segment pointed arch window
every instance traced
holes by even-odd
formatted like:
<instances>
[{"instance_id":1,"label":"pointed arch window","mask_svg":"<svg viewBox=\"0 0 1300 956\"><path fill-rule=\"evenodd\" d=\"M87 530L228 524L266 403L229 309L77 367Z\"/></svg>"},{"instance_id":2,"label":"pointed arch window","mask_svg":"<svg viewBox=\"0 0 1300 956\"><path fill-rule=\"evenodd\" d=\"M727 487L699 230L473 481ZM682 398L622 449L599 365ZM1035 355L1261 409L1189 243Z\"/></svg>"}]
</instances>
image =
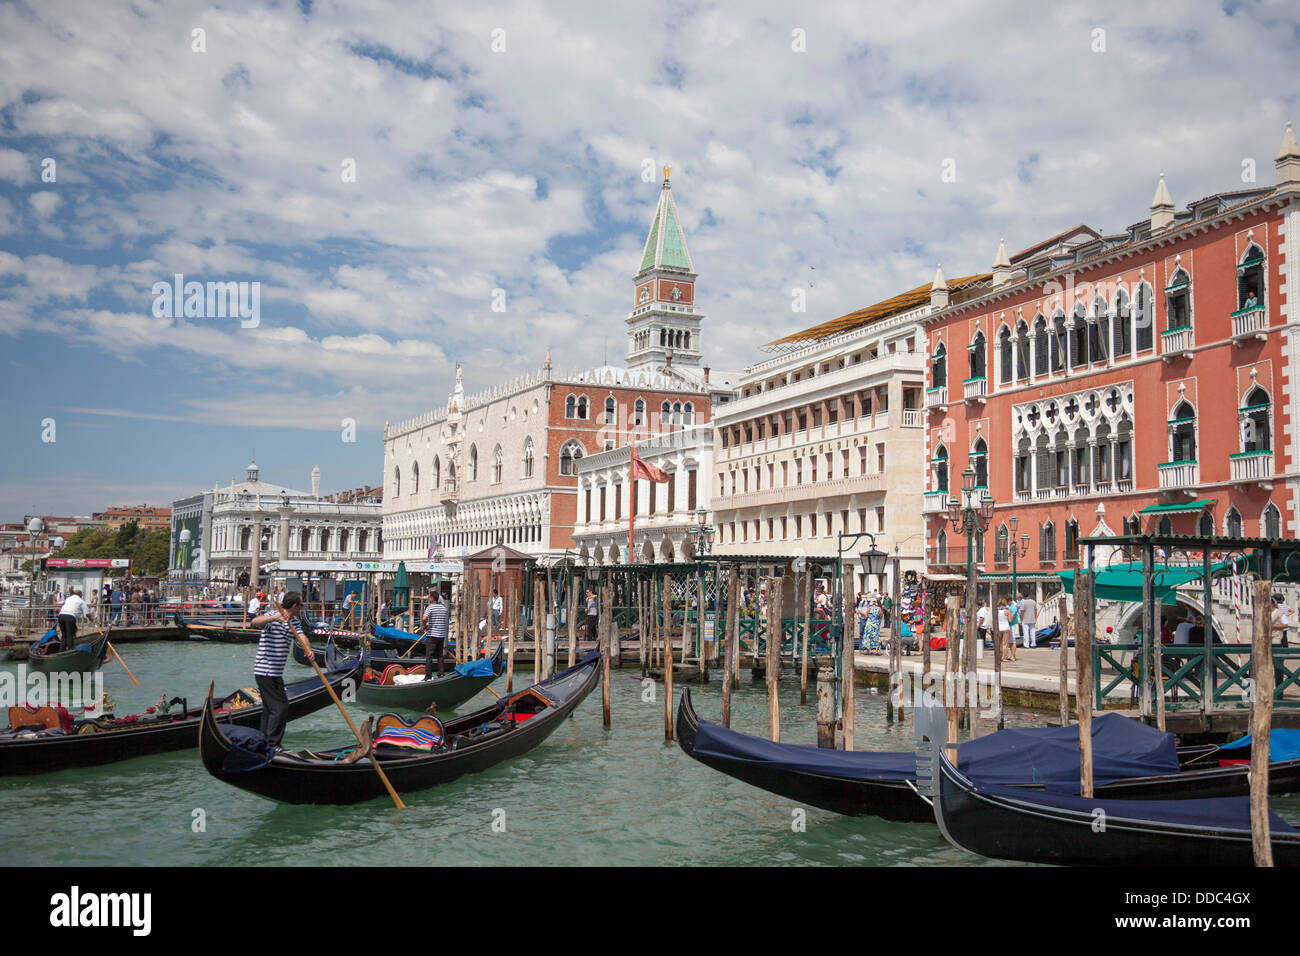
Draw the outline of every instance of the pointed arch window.
<instances>
[{"instance_id":1,"label":"pointed arch window","mask_svg":"<svg viewBox=\"0 0 1300 956\"><path fill-rule=\"evenodd\" d=\"M1016 367L1016 381L1027 381L1029 377L1030 363L1029 350L1029 332L1027 323L1022 319L1017 323L1015 337Z\"/></svg>"},{"instance_id":2,"label":"pointed arch window","mask_svg":"<svg viewBox=\"0 0 1300 956\"><path fill-rule=\"evenodd\" d=\"M996 564L1005 564L1010 562L1010 543L1009 531L1005 523L1000 525L997 531L995 541L995 555L994 560Z\"/></svg>"},{"instance_id":3,"label":"pointed arch window","mask_svg":"<svg viewBox=\"0 0 1300 956\"><path fill-rule=\"evenodd\" d=\"M535 449L533 439L530 437L526 439L523 458L523 478L529 478L533 477L535 456Z\"/></svg>"},{"instance_id":4,"label":"pointed arch window","mask_svg":"<svg viewBox=\"0 0 1300 956\"><path fill-rule=\"evenodd\" d=\"M1261 521L1261 528L1264 538L1281 538L1281 523L1280 512L1271 501L1263 513Z\"/></svg>"},{"instance_id":5,"label":"pointed arch window","mask_svg":"<svg viewBox=\"0 0 1300 956\"><path fill-rule=\"evenodd\" d=\"M986 356L985 352L986 340L981 331L975 337L968 350L969 379L978 379L986 377Z\"/></svg>"},{"instance_id":6,"label":"pointed arch window","mask_svg":"<svg viewBox=\"0 0 1300 956\"><path fill-rule=\"evenodd\" d=\"M1064 530L1065 535L1064 548L1064 560L1076 562L1080 560L1079 533L1079 527L1076 519L1071 518L1066 522Z\"/></svg>"},{"instance_id":7,"label":"pointed arch window","mask_svg":"<svg viewBox=\"0 0 1300 956\"><path fill-rule=\"evenodd\" d=\"M494 449L493 458L493 472L492 481L495 485L501 483L503 475L503 454L500 444Z\"/></svg>"},{"instance_id":8,"label":"pointed arch window","mask_svg":"<svg viewBox=\"0 0 1300 956\"><path fill-rule=\"evenodd\" d=\"M672 424L677 425L682 425L682 404L679 402L672 405Z\"/></svg>"},{"instance_id":9,"label":"pointed arch window","mask_svg":"<svg viewBox=\"0 0 1300 956\"><path fill-rule=\"evenodd\" d=\"M946 529L941 529L937 537L936 554L936 559L935 563L938 565L946 565L949 563L948 556L948 539Z\"/></svg>"},{"instance_id":10,"label":"pointed arch window","mask_svg":"<svg viewBox=\"0 0 1300 956\"><path fill-rule=\"evenodd\" d=\"M1169 516L1165 515L1159 522L1157 532L1159 535L1166 536L1172 534L1172 522Z\"/></svg>"},{"instance_id":11,"label":"pointed arch window","mask_svg":"<svg viewBox=\"0 0 1300 956\"><path fill-rule=\"evenodd\" d=\"M604 407L604 424L609 425L615 425L617 419L616 404L615 399L611 396L606 399Z\"/></svg>"},{"instance_id":12,"label":"pointed arch window","mask_svg":"<svg viewBox=\"0 0 1300 956\"><path fill-rule=\"evenodd\" d=\"M1210 514L1207 510L1203 510L1200 518L1198 522L1198 534L1202 536L1209 537L1214 535L1214 521Z\"/></svg>"},{"instance_id":13,"label":"pointed arch window","mask_svg":"<svg viewBox=\"0 0 1300 956\"><path fill-rule=\"evenodd\" d=\"M1190 310L1191 298L1190 292L1191 286L1189 273L1179 267L1174 273L1166 290L1166 326L1169 331L1190 327L1192 323Z\"/></svg>"},{"instance_id":14,"label":"pointed arch window","mask_svg":"<svg viewBox=\"0 0 1300 956\"><path fill-rule=\"evenodd\" d=\"M694 412L693 403L689 402L684 405L683 412L683 424L689 426L694 424Z\"/></svg>"},{"instance_id":15,"label":"pointed arch window","mask_svg":"<svg viewBox=\"0 0 1300 956\"><path fill-rule=\"evenodd\" d=\"M667 425L671 423L671 406L669 402L666 401L662 403L660 421L661 425Z\"/></svg>"},{"instance_id":16,"label":"pointed arch window","mask_svg":"<svg viewBox=\"0 0 1300 956\"><path fill-rule=\"evenodd\" d=\"M393 481L394 487L394 497L400 496L401 490L401 482L400 467L394 467L394 477Z\"/></svg>"},{"instance_id":17,"label":"pointed arch window","mask_svg":"<svg viewBox=\"0 0 1300 956\"><path fill-rule=\"evenodd\" d=\"M1263 250L1256 244L1252 243L1245 252L1237 268L1238 304L1240 310L1264 308L1265 259Z\"/></svg>"},{"instance_id":18,"label":"pointed arch window","mask_svg":"<svg viewBox=\"0 0 1300 956\"><path fill-rule=\"evenodd\" d=\"M1048 334L1046 317L1039 313L1035 318L1033 329L1034 370L1036 376L1048 375L1050 354L1050 339Z\"/></svg>"},{"instance_id":19,"label":"pointed arch window","mask_svg":"<svg viewBox=\"0 0 1300 956\"><path fill-rule=\"evenodd\" d=\"M1154 299L1149 285L1145 283L1140 284L1136 293L1134 305L1135 346L1137 352L1149 351L1153 348L1154 332Z\"/></svg>"},{"instance_id":20,"label":"pointed arch window","mask_svg":"<svg viewBox=\"0 0 1300 956\"><path fill-rule=\"evenodd\" d=\"M419 467L418 462L414 462L412 468L411 494L414 496L419 494Z\"/></svg>"},{"instance_id":21,"label":"pointed arch window","mask_svg":"<svg viewBox=\"0 0 1300 956\"><path fill-rule=\"evenodd\" d=\"M1013 366L1013 348L1012 337L1009 329L1003 326L998 336L999 374L999 384L1006 385L1011 383ZM973 371L971 377L975 377Z\"/></svg>"},{"instance_id":22,"label":"pointed arch window","mask_svg":"<svg viewBox=\"0 0 1300 956\"><path fill-rule=\"evenodd\" d=\"M1032 485L1032 474L1031 470L1032 450L1030 440L1026 435L1019 439L1016 452L1014 473L1015 491L1019 493L1027 493L1031 491Z\"/></svg>"},{"instance_id":23,"label":"pointed arch window","mask_svg":"<svg viewBox=\"0 0 1300 956\"><path fill-rule=\"evenodd\" d=\"M577 464L583 457L583 449L578 442L571 440L562 447L560 454L560 475L572 476L577 474ZM604 494L602 486L602 499Z\"/></svg>"},{"instance_id":24,"label":"pointed arch window","mask_svg":"<svg viewBox=\"0 0 1300 956\"><path fill-rule=\"evenodd\" d=\"M584 396L579 396L577 403L577 407L576 418L580 420L587 420L589 416L588 413L588 399Z\"/></svg>"},{"instance_id":25,"label":"pointed arch window","mask_svg":"<svg viewBox=\"0 0 1300 956\"><path fill-rule=\"evenodd\" d=\"M476 445L471 445L469 453L469 476L467 480L472 482L478 480L478 454Z\"/></svg>"},{"instance_id":26,"label":"pointed arch window","mask_svg":"<svg viewBox=\"0 0 1300 956\"><path fill-rule=\"evenodd\" d=\"M931 378L932 388L937 388L947 387L946 361L947 357L944 345L941 341L936 347L931 363Z\"/></svg>"},{"instance_id":27,"label":"pointed arch window","mask_svg":"<svg viewBox=\"0 0 1300 956\"><path fill-rule=\"evenodd\" d=\"M1226 516L1225 525L1226 534L1231 537L1239 537L1243 536L1243 528L1241 515L1235 506L1230 508Z\"/></svg>"},{"instance_id":28,"label":"pointed arch window","mask_svg":"<svg viewBox=\"0 0 1300 956\"><path fill-rule=\"evenodd\" d=\"M1074 309L1071 342L1071 368L1080 368L1088 363L1088 327L1086 307L1080 302Z\"/></svg>"},{"instance_id":29,"label":"pointed arch window","mask_svg":"<svg viewBox=\"0 0 1300 956\"><path fill-rule=\"evenodd\" d=\"M576 418L577 398L573 395L569 395L565 401L565 418L571 420Z\"/></svg>"},{"instance_id":30,"label":"pointed arch window","mask_svg":"<svg viewBox=\"0 0 1300 956\"><path fill-rule=\"evenodd\" d=\"M1052 326L1052 332L1053 346L1051 360L1051 371L1060 373L1066 369L1069 353L1069 336L1064 313L1059 310L1053 315Z\"/></svg>"},{"instance_id":31,"label":"pointed arch window","mask_svg":"<svg viewBox=\"0 0 1300 956\"><path fill-rule=\"evenodd\" d=\"M446 485L446 490L450 493L454 493L457 489L457 469L454 461L449 461L447 472Z\"/></svg>"},{"instance_id":32,"label":"pointed arch window","mask_svg":"<svg viewBox=\"0 0 1300 956\"><path fill-rule=\"evenodd\" d=\"M432 486L434 490L440 489L441 472L440 459L435 455L432 465Z\"/></svg>"},{"instance_id":33,"label":"pointed arch window","mask_svg":"<svg viewBox=\"0 0 1300 956\"><path fill-rule=\"evenodd\" d=\"M1128 293L1121 287L1116 294L1114 306L1115 317L1113 350L1115 357L1127 356L1131 354L1132 348L1132 311L1130 307Z\"/></svg>"},{"instance_id":34,"label":"pointed arch window","mask_svg":"<svg viewBox=\"0 0 1300 956\"><path fill-rule=\"evenodd\" d=\"M1243 452L1265 452L1271 450L1270 403L1269 394L1261 386L1255 386L1247 393L1245 404L1239 411L1241 426Z\"/></svg>"},{"instance_id":35,"label":"pointed arch window","mask_svg":"<svg viewBox=\"0 0 1300 956\"><path fill-rule=\"evenodd\" d=\"M987 446L983 438L978 438L975 443L970 454L971 464L975 471L975 487L988 489L988 461Z\"/></svg>"},{"instance_id":36,"label":"pointed arch window","mask_svg":"<svg viewBox=\"0 0 1300 956\"><path fill-rule=\"evenodd\" d=\"M1104 363L1107 359L1111 344L1110 340L1111 326L1107 303L1103 297L1097 297L1094 302L1094 316L1090 326L1089 348L1090 352L1090 363Z\"/></svg>"},{"instance_id":37,"label":"pointed arch window","mask_svg":"<svg viewBox=\"0 0 1300 956\"><path fill-rule=\"evenodd\" d=\"M1180 400L1175 407L1169 423L1171 450L1171 462L1196 462L1195 409L1185 400Z\"/></svg>"},{"instance_id":38,"label":"pointed arch window","mask_svg":"<svg viewBox=\"0 0 1300 956\"><path fill-rule=\"evenodd\" d=\"M932 467L933 491L948 493L949 465L947 448L941 445L937 448L931 463Z\"/></svg>"},{"instance_id":39,"label":"pointed arch window","mask_svg":"<svg viewBox=\"0 0 1300 956\"><path fill-rule=\"evenodd\" d=\"M634 417L633 424L637 426L641 426L645 424L645 418L646 404L643 398L639 398L635 401L634 408Z\"/></svg>"},{"instance_id":40,"label":"pointed arch window","mask_svg":"<svg viewBox=\"0 0 1300 956\"><path fill-rule=\"evenodd\" d=\"M1040 563L1056 563L1055 530L1053 522L1049 521L1040 526L1039 532L1040 538Z\"/></svg>"}]
</instances>

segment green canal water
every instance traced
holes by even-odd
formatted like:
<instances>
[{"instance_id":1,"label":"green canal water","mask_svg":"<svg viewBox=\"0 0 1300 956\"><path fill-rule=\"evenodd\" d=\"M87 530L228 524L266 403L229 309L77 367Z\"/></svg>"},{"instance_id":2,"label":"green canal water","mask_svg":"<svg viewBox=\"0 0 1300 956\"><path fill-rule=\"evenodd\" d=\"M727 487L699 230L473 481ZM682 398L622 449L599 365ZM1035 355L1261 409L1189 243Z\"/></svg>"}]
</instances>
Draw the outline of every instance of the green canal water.
<instances>
[{"instance_id":1,"label":"green canal water","mask_svg":"<svg viewBox=\"0 0 1300 956\"><path fill-rule=\"evenodd\" d=\"M644 702L639 669L613 670L612 729L602 728L599 688L546 742L526 756L438 788L403 796L409 809L397 812L386 798L348 807L282 805L222 784L204 772L195 749L90 768L0 780L0 864L7 865L616 865L976 865L986 862L947 845L934 825L891 823L872 818L854 819L807 807L805 830L794 829L797 804L712 771L664 741L662 686L655 686L656 701ZM142 685L135 689L115 660L104 665L104 683L119 715L141 711L164 693L198 702L210 678L221 693L252 684L253 646L155 642L119 648ZM856 730L858 749L911 750L911 720L901 728L887 724L884 697L858 688ZM339 746L351 739L347 726L333 706L289 724L284 744L291 747ZM785 680L781 695L783 740L800 743L815 742L814 696L801 708L796 681ZM765 735L768 705L764 685L744 682L734 699L733 728ZM691 686L697 709L705 718L718 719L722 686L716 682ZM1011 725L1042 725L1046 714L1011 713ZM1299 820L1300 801L1275 799L1275 810ZM293 681L311 673L290 661L285 678ZM492 700L485 691L461 708L470 711ZM364 717L365 708L351 704L353 718Z\"/></svg>"}]
</instances>

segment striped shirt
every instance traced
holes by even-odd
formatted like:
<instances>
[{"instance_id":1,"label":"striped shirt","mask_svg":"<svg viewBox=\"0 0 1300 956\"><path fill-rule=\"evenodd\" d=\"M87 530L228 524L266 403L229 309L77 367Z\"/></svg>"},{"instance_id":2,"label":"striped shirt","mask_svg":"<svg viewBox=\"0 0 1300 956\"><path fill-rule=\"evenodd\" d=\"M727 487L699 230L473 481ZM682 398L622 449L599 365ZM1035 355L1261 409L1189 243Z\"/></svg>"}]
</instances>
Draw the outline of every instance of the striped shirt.
<instances>
[{"instance_id":1,"label":"striped shirt","mask_svg":"<svg viewBox=\"0 0 1300 956\"><path fill-rule=\"evenodd\" d=\"M261 631L254 669L254 676L281 677L294 639L294 634L303 635L301 625L297 618L292 618L292 632L289 624L281 620L272 621L265 625Z\"/></svg>"},{"instance_id":2,"label":"striped shirt","mask_svg":"<svg viewBox=\"0 0 1300 956\"><path fill-rule=\"evenodd\" d=\"M429 605L423 616L426 628L426 636L434 640L446 640L448 634L449 612L447 606L440 600Z\"/></svg>"}]
</instances>

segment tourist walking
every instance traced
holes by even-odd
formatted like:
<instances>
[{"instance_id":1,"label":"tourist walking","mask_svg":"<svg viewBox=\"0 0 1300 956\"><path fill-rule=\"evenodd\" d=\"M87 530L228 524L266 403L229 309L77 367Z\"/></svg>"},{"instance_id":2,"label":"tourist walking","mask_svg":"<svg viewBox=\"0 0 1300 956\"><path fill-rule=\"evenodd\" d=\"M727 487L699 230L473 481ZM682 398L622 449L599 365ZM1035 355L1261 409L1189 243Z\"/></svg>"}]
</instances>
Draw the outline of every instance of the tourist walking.
<instances>
[{"instance_id":1,"label":"tourist walking","mask_svg":"<svg viewBox=\"0 0 1300 956\"><path fill-rule=\"evenodd\" d=\"M250 622L251 626L262 628L254 668L255 679L262 702L261 731L267 742L274 749L279 750L288 717L288 701L283 678L283 672L292 641L296 639L308 660L314 662L315 658L310 643L297 617L302 605L302 596L297 592L287 592L283 597L278 610L255 618Z\"/></svg>"},{"instance_id":2,"label":"tourist walking","mask_svg":"<svg viewBox=\"0 0 1300 956\"><path fill-rule=\"evenodd\" d=\"M882 611L879 601L868 599L868 606L862 642L863 649L868 652L875 652L880 650L880 634L882 619Z\"/></svg>"},{"instance_id":3,"label":"tourist walking","mask_svg":"<svg viewBox=\"0 0 1300 956\"><path fill-rule=\"evenodd\" d=\"M998 615L998 652L1002 654L1002 661L1015 662L1015 644L1012 635L1012 628L1011 615L1008 605L1008 600L1004 598L999 600Z\"/></svg>"},{"instance_id":4,"label":"tourist walking","mask_svg":"<svg viewBox=\"0 0 1300 956\"><path fill-rule=\"evenodd\" d=\"M594 589L589 588L587 593L586 616L586 640L593 642L597 642L597 627L599 612L599 602Z\"/></svg>"},{"instance_id":5,"label":"tourist walking","mask_svg":"<svg viewBox=\"0 0 1300 956\"><path fill-rule=\"evenodd\" d=\"M1034 598L1028 594L1020 599L1019 606L1023 643L1026 648L1037 648L1036 637L1036 626L1037 604Z\"/></svg>"},{"instance_id":6,"label":"tourist walking","mask_svg":"<svg viewBox=\"0 0 1300 956\"><path fill-rule=\"evenodd\" d=\"M985 598L981 597L978 600L978 609L976 613L976 620L977 638L981 645L988 643L990 639L990 633L992 620L990 608L987 606Z\"/></svg>"},{"instance_id":7,"label":"tourist walking","mask_svg":"<svg viewBox=\"0 0 1300 956\"><path fill-rule=\"evenodd\" d=\"M433 677L433 664L435 656L437 661L437 676L441 677L443 673L443 653L447 638L450 615L447 605L443 603L435 592L431 591L426 609L423 616L425 627L425 681Z\"/></svg>"}]
</instances>

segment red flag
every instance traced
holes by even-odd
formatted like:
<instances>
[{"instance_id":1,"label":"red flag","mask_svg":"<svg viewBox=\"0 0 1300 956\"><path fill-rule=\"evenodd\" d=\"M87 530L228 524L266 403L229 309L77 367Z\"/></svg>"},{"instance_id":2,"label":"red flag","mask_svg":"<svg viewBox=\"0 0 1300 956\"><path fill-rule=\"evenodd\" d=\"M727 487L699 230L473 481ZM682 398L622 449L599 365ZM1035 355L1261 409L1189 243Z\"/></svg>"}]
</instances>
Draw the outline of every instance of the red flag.
<instances>
[{"instance_id":1,"label":"red flag","mask_svg":"<svg viewBox=\"0 0 1300 956\"><path fill-rule=\"evenodd\" d=\"M631 476L633 480L641 478L657 483L669 482L669 474L661 468L644 462L637 453L634 444L630 445L631 453Z\"/></svg>"}]
</instances>

